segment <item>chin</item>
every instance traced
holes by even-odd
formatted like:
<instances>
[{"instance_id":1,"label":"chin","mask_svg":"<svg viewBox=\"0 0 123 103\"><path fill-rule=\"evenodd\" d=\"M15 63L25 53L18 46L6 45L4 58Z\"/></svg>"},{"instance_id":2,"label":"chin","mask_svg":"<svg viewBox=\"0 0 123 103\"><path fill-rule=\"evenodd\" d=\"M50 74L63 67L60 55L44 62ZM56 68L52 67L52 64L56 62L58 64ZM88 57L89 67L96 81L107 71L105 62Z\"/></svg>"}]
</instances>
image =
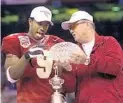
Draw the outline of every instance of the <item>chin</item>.
<instances>
[{"instance_id":1,"label":"chin","mask_svg":"<svg viewBox=\"0 0 123 103\"><path fill-rule=\"evenodd\" d=\"M38 40L42 39L44 36L42 35L41 37L37 37L34 39Z\"/></svg>"},{"instance_id":2,"label":"chin","mask_svg":"<svg viewBox=\"0 0 123 103\"><path fill-rule=\"evenodd\" d=\"M76 42L81 43L81 41L79 39L75 39Z\"/></svg>"},{"instance_id":3,"label":"chin","mask_svg":"<svg viewBox=\"0 0 123 103\"><path fill-rule=\"evenodd\" d=\"M36 38L36 40L40 40L44 37L39 37L41 38Z\"/></svg>"}]
</instances>

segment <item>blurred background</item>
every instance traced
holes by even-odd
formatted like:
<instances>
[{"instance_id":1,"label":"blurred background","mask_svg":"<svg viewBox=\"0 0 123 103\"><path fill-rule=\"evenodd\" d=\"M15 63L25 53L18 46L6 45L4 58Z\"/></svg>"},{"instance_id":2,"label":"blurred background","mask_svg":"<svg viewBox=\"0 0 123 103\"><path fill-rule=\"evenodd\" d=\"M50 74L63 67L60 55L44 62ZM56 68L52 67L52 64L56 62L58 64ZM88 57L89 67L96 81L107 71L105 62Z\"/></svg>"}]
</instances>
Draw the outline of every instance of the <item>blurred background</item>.
<instances>
[{"instance_id":1,"label":"blurred background","mask_svg":"<svg viewBox=\"0 0 123 103\"><path fill-rule=\"evenodd\" d=\"M123 0L1 0L1 39L6 36L12 33L23 32L28 32L28 18L30 14L32 9L37 6L41 5L45 5L47 7L52 11L53 15L53 21L55 25L48 30L49 34L57 35L58 36L66 40L67 41L74 41L73 38L69 32L70 31L66 31L62 30L61 26L61 22L68 19L73 12L80 10L85 10L89 12L90 14L94 16L94 21L96 26L96 30L100 35L104 35L111 36L115 37L121 45L123 48ZM4 68L2 66L1 70L2 74L1 81L2 81L1 85L2 101L1 103L16 103L16 85L14 84L12 84L7 81L6 81ZM3 56L2 60L4 58L4 54ZM69 101L69 103L73 103L71 102ZM2 65L4 62L3 60L3 62Z\"/></svg>"}]
</instances>

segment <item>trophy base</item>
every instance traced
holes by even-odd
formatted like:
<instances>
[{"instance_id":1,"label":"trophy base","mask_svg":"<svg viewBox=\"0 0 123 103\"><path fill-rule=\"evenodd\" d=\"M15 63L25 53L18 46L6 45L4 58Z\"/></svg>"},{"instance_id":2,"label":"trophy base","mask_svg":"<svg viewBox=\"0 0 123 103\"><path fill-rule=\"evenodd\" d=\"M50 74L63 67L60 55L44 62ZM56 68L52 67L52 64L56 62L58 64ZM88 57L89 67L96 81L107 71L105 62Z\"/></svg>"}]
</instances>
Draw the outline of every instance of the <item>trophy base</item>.
<instances>
[{"instance_id":1,"label":"trophy base","mask_svg":"<svg viewBox=\"0 0 123 103\"><path fill-rule=\"evenodd\" d=\"M52 103L67 103L65 100L63 95L56 91L57 92L54 92L51 99L52 99L51 102Z\"/></svg>"}]
</instances>

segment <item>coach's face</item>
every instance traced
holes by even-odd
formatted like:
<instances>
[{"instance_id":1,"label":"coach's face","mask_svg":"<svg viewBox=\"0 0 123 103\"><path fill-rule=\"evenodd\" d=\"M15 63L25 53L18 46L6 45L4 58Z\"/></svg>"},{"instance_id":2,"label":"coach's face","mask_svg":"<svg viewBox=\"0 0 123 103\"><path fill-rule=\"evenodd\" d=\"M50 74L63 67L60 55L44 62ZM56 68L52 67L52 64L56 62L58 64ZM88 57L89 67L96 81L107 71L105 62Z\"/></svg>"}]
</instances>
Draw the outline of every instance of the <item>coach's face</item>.
<instances>
[{"instance_id":1,"label":"coach's face","mask_svg":"<svg viewBox=\"0 0 123 103\"><path fill-rule=\"evenodd\" d=\"M91 36L90 33L90 26L92 29L92 27L89 22L90 21L85 20L82 20L78 21L74 23L71 24L69 28L70 31L75 40L76 41L80 43L88 43L86 42L90 41Z\"/></svg>"},{"instance_id":2,"label":"coach's face","mask_svg":"<svg viewBox=\"0 0 123 103\"><path fill-rule=\"evenodd\" d=\"M47 21L37 22L37 21L33 19L29 19L29 33L34 39L39 40L43 38L49 27L50 23Z\"/></svg>"}]
</instances>

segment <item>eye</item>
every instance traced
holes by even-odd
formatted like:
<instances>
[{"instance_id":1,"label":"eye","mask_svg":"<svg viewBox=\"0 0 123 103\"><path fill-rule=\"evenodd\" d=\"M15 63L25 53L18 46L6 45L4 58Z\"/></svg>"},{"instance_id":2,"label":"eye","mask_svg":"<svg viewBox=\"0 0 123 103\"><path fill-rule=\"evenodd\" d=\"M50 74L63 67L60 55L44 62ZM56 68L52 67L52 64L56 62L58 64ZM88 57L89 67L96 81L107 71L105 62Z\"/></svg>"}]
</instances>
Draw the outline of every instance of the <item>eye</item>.
<instances>
[{"instance_id":1,"label":"eye","mask_svg":"<svg viewBox=\"0 0 123 103\"><path fill-rule=\"evenodd\" d=\"M75 24L72 24L70 27L71 31L75 26Z\"/></svg>"},{"instance_id":2,"label":"eye","mask_svg":"<svg viewBox=\"0 0 123 103\"><path fill-rule=\"evenodd\" d=\"M50 26L50 24L48 23L46 24L43 25L45 26Z\"/></svg>"},{"instance_id":3,"label":"eye","mask_svg":"<svg viewBox=\"0 0 123 103\"><path fill-rule=\"evenodd\" d=\"M45 21L41 22L36 22L39 24L37 25L44 26L50 26L50 23Z\"/></svg>"}]
</instances>

